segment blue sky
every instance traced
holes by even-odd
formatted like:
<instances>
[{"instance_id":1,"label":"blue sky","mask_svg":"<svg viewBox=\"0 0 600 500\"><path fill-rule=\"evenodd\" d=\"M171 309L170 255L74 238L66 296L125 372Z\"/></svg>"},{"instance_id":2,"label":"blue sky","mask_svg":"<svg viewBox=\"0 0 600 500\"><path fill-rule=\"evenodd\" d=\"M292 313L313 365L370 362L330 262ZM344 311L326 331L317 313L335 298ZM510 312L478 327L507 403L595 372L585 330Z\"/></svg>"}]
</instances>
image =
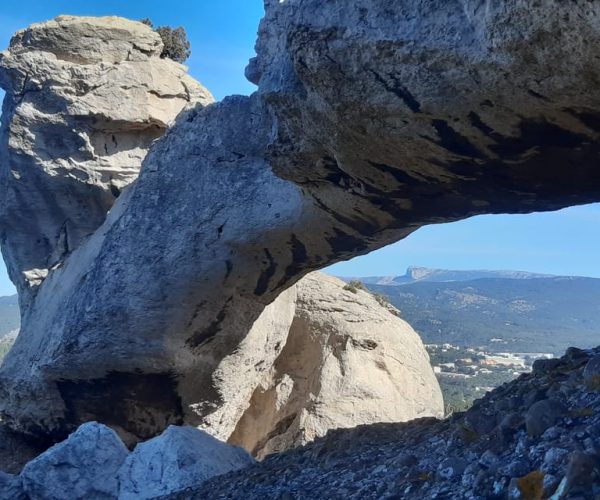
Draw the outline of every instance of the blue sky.
<instances>
[{"instance_id":1,"label":"blue sky","mask_svg":"<svg viewBox=\"0 0 600 500\"><path fill-rule=\"evenodd\" d=\"M379 251L329 268L333 274L361 276L402 274L408 265L458 269L513 269L558 274L600 277L598 254L600 244L600 205L582 206L551 213L513 216L483 216L456 223L423 228L403 241ZM127 0L28 0L26 9L20 2L3 1L0 7L0 48L5 48L14 32L31 24L63 14L90 15L118 15L134 19L151 18L156 25L185 26L192 46L192 56L188 62L191 74L209 88L218 99L231 94L248 94L255 88L243 78L245 65L252 56L258 23L263 13L263 0L222 0L215 2L192 0L174 2ZM7 277L4 266L0 264L0 295L11 294L14 290Z\"/></svg>"}]
</instances>

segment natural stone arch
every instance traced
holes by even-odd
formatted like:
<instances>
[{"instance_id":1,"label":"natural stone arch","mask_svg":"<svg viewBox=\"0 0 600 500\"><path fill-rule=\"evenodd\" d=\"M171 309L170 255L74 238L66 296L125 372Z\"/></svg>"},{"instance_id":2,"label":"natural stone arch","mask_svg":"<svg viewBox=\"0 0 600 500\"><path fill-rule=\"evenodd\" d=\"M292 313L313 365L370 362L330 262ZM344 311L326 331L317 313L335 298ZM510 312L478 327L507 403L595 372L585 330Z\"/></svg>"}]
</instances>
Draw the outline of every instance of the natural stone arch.
<instances>
[{"instance_id":1,"label":"natural stone arch","mask_svg":"<svg viewBox=\"0 0 600 500\"><path fill-rule=\"evenodd\" d=\"M137 403L159 410L169 397L181 398L186 420L202 423L219 403L219 382L213 376L221 360L234 352L266 305L308 272L400 240L422 225L488 213L548 210L600 200L600 178L598 174L598 62L600 6L587 2L539 4L535 2L413 1L362 0L357 2L298 0L281 2L267 1L267 14L259 32L258 59L251 63L247 74L260 88L251 98L235 97L201 110L188 111L149 153L137 183L119 199L105 223L46 279L24 321L24 333L0 370L4 417L18 429L61 433L74 422L72 408L82 403L60 388L63 382L102 384L108 374L116 378L107 390L116 392L159 380L173 390ZM43 396L45 411L31 404ZM18 368L23 362L32 367L26 374Z\"/></svg>"}]
</instances>

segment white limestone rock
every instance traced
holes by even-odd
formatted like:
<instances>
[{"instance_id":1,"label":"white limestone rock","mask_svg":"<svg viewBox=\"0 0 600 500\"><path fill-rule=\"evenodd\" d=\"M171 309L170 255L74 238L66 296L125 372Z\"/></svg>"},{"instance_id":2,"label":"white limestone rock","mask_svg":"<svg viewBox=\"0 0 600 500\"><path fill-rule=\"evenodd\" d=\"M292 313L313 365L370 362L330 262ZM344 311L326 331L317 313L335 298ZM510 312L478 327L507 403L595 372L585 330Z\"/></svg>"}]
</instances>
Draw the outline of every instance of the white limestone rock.
<instances>
[{"instance_id":1,"label":"white limestone rock","mask_svg":"<svg viewBox=\"0 0 600 500\"><path fill-rule=\"evenodd\" d=\"M143 24L116 17L94 18L90 17L60 16L54 20L33 25L14 36L8 50L0 54L0 86L6 90L2 119L0 175L0 228L3 234L2 249L11 277L21 293L21 303L24 307L52 268L59 266L82 241L99 227L119 193L137 177L142 162L152 142L161 136L180 111L191 105L206 105L214 101L210 93L188 75L184 66L167 59L161 59L162 42L158 34Z\"/></svg>"},{"instance_id":2,"label":"white limestone rock","mask_svg":"<svg viewBox=\"0 0 600 500\"><path fill-rule=\"evenodd\" d=\"M126 447L114 431L103 425L91 421L79 427L67 440L52 447L26 465L21 474L24 490L29 497L36 500L106 500L116 498L118 493L118 482L117 473L129 453Z\"/></svg>"},{"instance_id":3,"label":"white limestone rock","mask_svg":"<svg viewBox=\"0 0 600 500\"><path fill-rule=\"evenodd\" d=\"M296 284L298 296L295 315L285 346L273 364L273 368L256 389L246 410L229 441L251 450L254 455L261 457L307 443L326 434L329 430L379 422L402 422L425 416L443 417L444 406L441 392L422 341L408 324L379 303L370 293L360 290L354 293L345 289L345 283L339 279L319 273L311 273Z\"/></svg>"},{"instance_id":4,"label":"white limestone rock","mask_svg":"<svg viewBox=\"0 0 600 500\"><path fill-rule=\"evenodd\" d=\"M118 473L120 487L118 500L127 500L150 499L200 484L210 478L252 465L254 461L250 455L242 449L222 442L202 431L192 427L180 427L170 426L162 435L140 444L134 450L126 459Z\"/></svg>"},{"instance_id":5,"label":"white limestone rock","mask_svg":"<svg viewBox=\"0 0 600 500\"><path fill-rule=\"evenodd\" d=\"M296 286L285 291L272 303L268 305L251 327L247 335L240 342L234 351L224 356L218 363L210 377L219 397L216 403L209 400L192 405L185 422L195 425L221 440L226 441L232 434L249 405L252 396L263 379L271 373L275 361L284 349L295 314L297 293ZM192 390L180 384L180 391ZM193 375L189 378L193 385ZM215 345L215 353L219 349Z\"/></svg>"}]
</instances>

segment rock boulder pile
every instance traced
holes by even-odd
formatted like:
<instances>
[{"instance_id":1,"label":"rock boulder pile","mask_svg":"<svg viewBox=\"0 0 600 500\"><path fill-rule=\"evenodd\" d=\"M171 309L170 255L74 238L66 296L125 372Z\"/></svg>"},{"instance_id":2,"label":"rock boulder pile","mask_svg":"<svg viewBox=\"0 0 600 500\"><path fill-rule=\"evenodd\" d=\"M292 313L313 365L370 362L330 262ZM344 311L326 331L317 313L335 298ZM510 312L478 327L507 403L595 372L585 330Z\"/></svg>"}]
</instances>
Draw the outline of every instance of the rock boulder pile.
<instances>
[{"instance_id":1,"label":"rock boulder pile","mask_svg":"<svg viewBox=\"0 0 600 500\"><path fill-rule=\"evenodd\" d=\"M139 445L130 453L114 431L96 422L91 422L83 425L65 441L54 446L27 464L20 475L0 474L0 500L81 500L90 499L117 500L151 499L188 487L210 478L251 465L254 461L248 453L241 449L223 443L203 432L191 427L170 427L160 436Z\"/></svg>"}]
</instances>

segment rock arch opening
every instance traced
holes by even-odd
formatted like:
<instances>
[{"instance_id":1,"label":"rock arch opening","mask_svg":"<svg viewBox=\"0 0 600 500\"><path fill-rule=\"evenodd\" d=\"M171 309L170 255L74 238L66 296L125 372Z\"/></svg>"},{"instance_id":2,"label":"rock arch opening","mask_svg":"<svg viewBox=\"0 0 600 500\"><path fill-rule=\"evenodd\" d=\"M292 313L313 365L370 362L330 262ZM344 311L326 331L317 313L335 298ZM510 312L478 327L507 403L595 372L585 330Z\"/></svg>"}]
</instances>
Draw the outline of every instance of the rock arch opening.
<instances>
[{"instance_id":1,"label":"rock arch opening","mask_svg":"<svg viewBox=\"0 0 600 500\"><path fill-rule=\"evenodd\" d=\"M498 386L530 371L535 360L562 356L569 347L588 349L598 346L600 338L600 273L595 254L600 242L596 232L590 230L600 219L600 204L591 204L558 211L525 215L481 216L459 222L432 226L419 230L401 242L364 256L329 267L327 271L348 281L359 281L372 293L391 303L415 329L425 344L443 391L447 413L468 408L473 401Z\"/></svg>"}]
</instances>

